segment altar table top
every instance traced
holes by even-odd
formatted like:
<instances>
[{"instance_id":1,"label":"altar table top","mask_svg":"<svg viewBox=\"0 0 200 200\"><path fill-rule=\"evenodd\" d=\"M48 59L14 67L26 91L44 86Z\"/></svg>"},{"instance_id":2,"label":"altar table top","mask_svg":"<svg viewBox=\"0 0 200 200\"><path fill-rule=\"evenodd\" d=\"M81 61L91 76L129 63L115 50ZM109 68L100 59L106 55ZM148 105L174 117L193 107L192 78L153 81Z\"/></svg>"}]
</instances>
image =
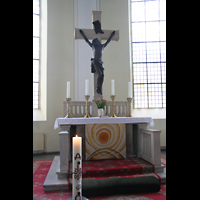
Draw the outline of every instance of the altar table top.
<instances>
[{"instance_id":1,"label":"altar table top","mask_svg":"<svg viewBox=\"0 0 200 200\"><path fill-rule=\"evenodd\" d=\"M85 118L81 117L83 118L58 118L55 120L54 129L56 129L60 126L58 125L73 125L90 124L119 124L123 123L128 124L128 123L135 124L146 123L150 125L152 127L154 126L154 122L152 118L150 117L113 117L115 118L107 117L108 118L102 117L103 118L97 117Z\"/></svg>"}]
</instances>

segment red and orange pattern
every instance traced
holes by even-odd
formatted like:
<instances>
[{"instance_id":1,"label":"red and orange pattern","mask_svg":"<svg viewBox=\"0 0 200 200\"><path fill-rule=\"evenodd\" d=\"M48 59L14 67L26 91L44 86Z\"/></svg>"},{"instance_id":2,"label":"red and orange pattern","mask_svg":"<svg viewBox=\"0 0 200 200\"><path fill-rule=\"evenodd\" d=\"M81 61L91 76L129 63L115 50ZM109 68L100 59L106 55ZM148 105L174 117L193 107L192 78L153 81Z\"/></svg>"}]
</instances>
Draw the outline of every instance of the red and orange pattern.
<instances>
[{"instance_id":1,"label":"red and orange pattern","mask_svg":"<svg viewBox=\"0 0 200 200\"><path fill-rule=\"evenodd\" d=\"M112 159L122 159L126 158L126 139L125 128L125 124L87 124L86 126L85 124L86 134L86 141L85 139L86 145L86 160L91 160Z\"/></svg>"}]
</instances>

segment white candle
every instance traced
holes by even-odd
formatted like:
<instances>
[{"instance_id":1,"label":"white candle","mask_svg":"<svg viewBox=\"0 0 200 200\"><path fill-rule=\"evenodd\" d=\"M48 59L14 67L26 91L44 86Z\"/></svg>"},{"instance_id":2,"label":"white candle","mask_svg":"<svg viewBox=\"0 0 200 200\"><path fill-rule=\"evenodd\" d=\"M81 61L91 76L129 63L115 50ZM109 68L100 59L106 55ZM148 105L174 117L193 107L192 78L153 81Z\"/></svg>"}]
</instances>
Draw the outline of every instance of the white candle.
<instances>
[{"instance_id":1,"label":"white candle","mask_svg":"<svg viewBox=\"0 0 200 200\"><path fill-rule=\"evenodd\" d=\"M73 163L72 162L73 169L72 167L73 171L74 173L76 168L76 171L81 168L82 168L82 137L77 137L77 134L76 137L73 137L72 147L73 149L72 157ZM75 200L75 199L78 194L79 191L81 196L82 196L82 175L80 172L80 176L79 178L77 177L78 173L76 176L76 180L73 173L73 176L72 174L73 180L72 197L73 200ZM80 187L77 191L77 188L76 188L79 184L80 186ZM80 162L80 164L77 163Z\"/></svg>"},{"instance_id":2,"label":"white candle","mask_svg":"<svg viewBox=\"0 0 200 200\"><path fill-rule=\"evenodd\" d=\"M86 79L85 82L85 96L88 96L89 94L89 79Z\"/></svg>"},{"instance_id":3,"label":"white candle","mask_svg":"<svg viewBox=\"0 0 200 200\"><path fill-rule=\"evenodd\" d=\"M111 95L114 96L115 94L115 89L114 80L111 80Z\"/></svg>"},{"instance_id":4,"label":"white candle","mask_svg":"<svg viewBox=\"0 0 200 200\"><path fill-rule=\"evenodd\" d=\"M70 82L68 80L67 85L66 94L66 98L70 98Z\"/></svg>"},{"instance_id":5,"label":"white candle","mask_svg":"<svg viewBox=\"0 0 200 200\"><path fill-rule=\"evenodd\" d=\"M128 98L132 98L131 86L131 82L128 82Z\"/></svg>"}]
</instances>

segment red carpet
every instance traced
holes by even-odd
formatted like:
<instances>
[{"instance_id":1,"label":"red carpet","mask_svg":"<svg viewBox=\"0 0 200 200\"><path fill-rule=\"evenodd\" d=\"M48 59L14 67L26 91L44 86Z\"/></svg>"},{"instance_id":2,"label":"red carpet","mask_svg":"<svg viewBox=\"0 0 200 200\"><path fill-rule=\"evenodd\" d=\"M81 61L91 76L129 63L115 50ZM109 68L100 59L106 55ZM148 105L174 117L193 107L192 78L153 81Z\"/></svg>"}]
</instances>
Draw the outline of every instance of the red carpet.
<instances>
[{"instance_id":1,"label":"red carpet","mask_svg":"<svg viewBox=\"0 0 200 200\"><path fill-rule=\"evenodd\" d=\"M153 172L152 166L150 164L143 160L138 159L134 159L134 163L131 159L126 159L124 160L112 160L112 162L107 160L99 162L100 161L87 161L83 162L83 179L93 179L109 177L111 178L113 177L142 176L146 176L154 174L156 176ZM44 192L43 184L52 162L53 160L37 161L33 161L33 200L40 200L44 199L53 200L65 200L71 196L71 190L62 192L60 191ZM147 200L166 200L166 184L161 184L161 188L159 192L155 193L131 194L133 195L120 195L103 197L89 198L92 200L113 199L112 200L124 199ZM166 159L161 158L161 162L166 166Z\"/></svg>"},{"instance_id":2,"label":"red carpet","mask_svg":"<svg viewBox=\"0 0 200 200\"><path fill-rule=\"evenodd\" d=\"M110 160L89 161L86 161L82 162L83 172L82 178L85 179L96 179L113 178L126 177L147 176L154 176L157 178L159 177L154 173L154 169L153 167L154 166L142 159L134 158L135 159L128 158L130 159Z\"/></svg>"}]
</instances>

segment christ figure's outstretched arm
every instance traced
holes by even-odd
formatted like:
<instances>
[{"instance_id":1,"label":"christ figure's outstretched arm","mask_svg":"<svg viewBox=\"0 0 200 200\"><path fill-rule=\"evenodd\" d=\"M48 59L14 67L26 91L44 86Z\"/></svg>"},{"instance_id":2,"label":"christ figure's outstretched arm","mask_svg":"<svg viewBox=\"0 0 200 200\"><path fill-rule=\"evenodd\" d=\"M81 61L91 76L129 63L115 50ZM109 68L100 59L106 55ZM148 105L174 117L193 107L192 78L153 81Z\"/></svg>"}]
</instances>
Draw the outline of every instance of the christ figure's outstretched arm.
<instances>
[{"instance_id":1,"label":"christ figure's outstretched arm","mask_svg":"<svg viewBox=\"0 0 200 200\"><path fill-rule=\"evenodd\" d=\"M92 44L85 35L82 30L79 30L79 31L85 40L89 45L91 48L92 46Z\"/></svg>"},{"instance_id":2,"label":"christ figure's outstretched arm","mask_svg":"<svg viewBox=\"0 0 200 200\"><path fill-rule=\"evenodd\" d=\"M115 33L115 31L113 31L111 35L105 44L103 44L104 49L111 40Z\"/></svg>"}]
</instances>

